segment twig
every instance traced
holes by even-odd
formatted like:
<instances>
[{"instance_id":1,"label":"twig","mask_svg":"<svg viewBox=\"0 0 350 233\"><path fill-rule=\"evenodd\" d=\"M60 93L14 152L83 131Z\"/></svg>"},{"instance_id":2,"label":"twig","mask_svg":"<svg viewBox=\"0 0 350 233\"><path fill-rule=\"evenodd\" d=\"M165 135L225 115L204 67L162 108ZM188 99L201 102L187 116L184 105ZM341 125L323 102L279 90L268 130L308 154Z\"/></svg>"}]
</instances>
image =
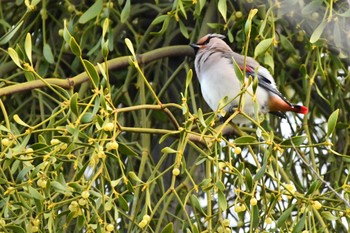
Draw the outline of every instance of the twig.
<instances>
[{"instance_id":1,"label":"twig","mask_svg":"<svg viewBox=\"0 0 350 233\"><path fill-rule=\"evenodd\" d=\"M320 181L328 188L340 199L350 208L350 204L345 198L341 196L341 194L336 191L329 183L322 179L322 178L318 173L301 155L298 151L293 142L291 138L290 139L291 143L297 155L302 161L305 165L309 167L311 171L317 178Z\"/></svg>"}]
</instances>

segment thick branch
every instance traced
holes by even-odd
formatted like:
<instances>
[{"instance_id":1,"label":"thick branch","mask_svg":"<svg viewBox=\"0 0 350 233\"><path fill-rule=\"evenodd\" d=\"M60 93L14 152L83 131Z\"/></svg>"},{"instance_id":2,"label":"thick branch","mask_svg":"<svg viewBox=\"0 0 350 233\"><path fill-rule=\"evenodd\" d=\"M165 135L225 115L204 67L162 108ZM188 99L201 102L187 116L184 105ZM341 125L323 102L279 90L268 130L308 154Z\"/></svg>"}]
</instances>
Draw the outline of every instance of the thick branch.
<instances>
[{"instance_id":1,"label":"thick branch","mask_svg":"<svg viewBox=\"0 0 350 233\"><path fill-rule=\"evenodd\" d=\"M194 56L194 51L190 46L184 45L180 45L176 46L170 46L154 50L137 56L139 64L145 64L153 61L159 59L167 57L173 57ZM4 96L9 95L20 92L41 88L47 85L40 80L33 80L35 81L30 81L0 88L0 96ZM73 88L73 87L89 80L89 78L86 72L84 72L74 77L66 79L52 78L46 78L45 80L49 85L58 86L67 89ZM107 66L109 70L113 70L128 67L130 60L131 56L125 56L116 58L107 61ZM96 71L100 72L98 68L96 66ZM104 63L101 64L104 65Z\"/></svg>"}]
</instances>

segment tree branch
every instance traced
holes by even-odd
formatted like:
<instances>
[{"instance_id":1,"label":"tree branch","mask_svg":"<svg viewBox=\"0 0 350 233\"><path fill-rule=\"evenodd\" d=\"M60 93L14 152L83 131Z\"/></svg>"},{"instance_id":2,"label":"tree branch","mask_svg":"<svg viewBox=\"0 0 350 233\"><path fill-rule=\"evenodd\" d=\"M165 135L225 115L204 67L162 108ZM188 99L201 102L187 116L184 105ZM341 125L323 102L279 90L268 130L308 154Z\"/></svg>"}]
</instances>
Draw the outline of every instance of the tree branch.
<instances>
[{"instance_id":1,"label":"tree branch","mask_svg":"<svg viewBox=\"0 0 350 233\"><path fill-rule=\"evenodd\" d=\"M194 51L190 46L184 45L178 45L176 46L170 46L153 50L137 56L138 63L141 65L163 58L168 57L173 57L194 56ZM35 80L33 81L29 81L24 83L20 83L0 88L0 96L10 95L15 93L27 91L48 86L40 80ZM46 78L45 80L49 85L58 86L67 89L73 88L75 86L79 85L84 82L89 81L89 78L86 72L83 72L71 78L64 79L54 78ZM121 69L129 66L130 62L131 56L125 56L116 58L107 61L107 66L109 70ZM99 69L95 66L96 70L100 73ZM104 65L104 63L101 64Z\"/></svg>"}]
</instances>

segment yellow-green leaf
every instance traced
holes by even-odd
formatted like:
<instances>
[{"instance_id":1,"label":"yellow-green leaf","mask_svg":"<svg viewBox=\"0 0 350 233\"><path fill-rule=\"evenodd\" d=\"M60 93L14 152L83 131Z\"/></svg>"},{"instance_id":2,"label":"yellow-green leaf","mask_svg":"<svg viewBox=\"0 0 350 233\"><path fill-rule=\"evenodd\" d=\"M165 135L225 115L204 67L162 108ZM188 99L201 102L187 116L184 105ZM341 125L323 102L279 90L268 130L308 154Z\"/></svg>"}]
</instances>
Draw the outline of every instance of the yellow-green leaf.
<instances>
[{"instance_id":1,"label":"yellow-green leaf","mask_svg":"<svg viewBox=\"0 0 350 233\"><path fill-rule=\"evenodd\" d=\"M339 109L338 109L334 111L330 116L327 123L328 128L327 131L327 137L329 137L333 132L336 126L336 125L338 118L339 113Z\"/></svg>"},{"instance_id":2,"label":"yellow-green leaf","mask_svg":"<svg viewBox=\"0 0 350 233\"><path fill-rule=\"evenodd\" d=\"M293 205L284 211L281 215L277 221L276 225L277 225L278 228L283 227L287 219L291 214L291 213L295 206L295 204L293 204Z\"/></svg>"},{"instance_id":3,"label":"yellow-green leaf","mask_svg":"<svg viewBox=\"0 0 350 233\"><path fill-rule=\"evenodd\" d=\"M143 181L137 176L135 172L132 171L128 173L129 177L133 180L140 183L143 183Z\"/></svg>"},{"instance_id":4,"label":"yellow-green leaf","mask_svg":"<svg viewBox=\"0 0 350 233\"><path fill-rule=\"evenodd\" d=\"M89 61L84 59L83 61L85 68L86 71L91 79L91 82L92 80L94 86L97 87L99 84L99 75L96 69L95 70L95 66Z\"/></svg>"},{"instance_id":5,"label":"yellow-green leaf","mask_svg":"<svg viewBox=\"0 0 350 233\"><path fill-rule=\"evenodd\" d=\"M315 29L310 38L310 43L314 43L318 41L324 30L327 24L327 23L328 22L324 21L320 23L316 29Z\"/></svg>"},{"instance_id":6,"label":"yellow-green leaf","mask_svg":"<svg viewBox=\"0 0 350 233\"><path fill-rule=\"evenodd\" d=\"M30 62L31 66L32 64L32 41L30 33L27 33L25 40L24 46L25 52L27 57Z\"/></svg>"},{"instance_id":7,"label":"yellow-green leaf","mask_svg":"<svg viewBox=\"0 0 350 233\"><path fill-rule=\"evenodd\" d=\"M131 6L130 0L127 0L123 9L121 13L121 23L123 23L127 22L128 19L130 14Z\"/></svg>"},{"instance_id":8,"label":"yellow-green leaf","mask_svg":"<svg viewBox=\"0 0 350 233\"><path fill-rule=\"evenodd\" d=\"M166 17L163 22L163 24L161 30L157 32L152 32L151 34L157 35L161 35L161 34L165 33L165 32L168 28L169 23L170 19L169 17Z\"/></svg>"},{"instance_id":9,"label":"yellow-green leaf","mask_svg":"<svg viewBox=\"0 0 350 233\"><path fill-rule=\"evenodd\" d=\"M13 27L4 35L0 38L0 45L6 44L8 42L12 39L15 34L20 28L22 25L24 21L22 20Z\"/></svg>"},{"instance_id":10,"label":"yellow-green leaf","mask_svg":"<svg viewBox=\"0 0 350 233\"><path fill-rule=\"evenodd\" d=\"M191 205L193 206L204 215L205 215L205 213L201 206L199 201L197 197L197 195L196 197L193 193L190 197Z\"/></svg>"},{"instance_id":11,"label":"yellow-green leaf","mask_svg":"<svg viewBox=\"0 0 350 233\"><path fill-rule=\"evenodd\" d=\"M29 128L30 126L21 119L18 114L15 114L13 117L14 121L18 124Z\"/></svg>"},{"instance_id":12,"label":"yellow-green leaf","mask_svg":"<svg viewBox=\"0 0 350 233\"><path fill-rule=\"evenodd\" d=\"M171 222L169 223L165 226L161 232L162 233L173 233L174 232L173 227L173 223Z\"/></svg>"},{"instance_id":13,"label":"yellow-green leaf","mask_svg":"<svg viewBox=\"0 0 350 233\"><path fill-rule=\"evenodd\" d=\"M19 57L17 53L13 48L9 47L8 49L8 53L12 60L18 67L22 68L21 63Z\"/></svg>"},{"instance_id":14,"label":"yellow-green leaf","mask_svg":"<svg viewBox=\"0 0 350 233\"><path fill-rule=\"evenodd\" d=\"M224 19L225 23L226 21L227 11L227 7L226 0L219 0L218 5L218 9L220 13Z\"/></svg>"},{"instance_id":15,"label":"yellow-green leaf","mask_svg":"<svg viewBox=\"0 0 350 233\"><path fill-rule=\"evenodd\" d=\"M28 190L30 194L33 198L41 201L45 199L37 190L30 186L29 185Z\"/></svg>"},{"instance_id":16,"label":"yellow-green leaf","mask_svg":"<svg viewBox=\"0 0 350 233\"><path fill-rule=\"evenodd\" d=\"M54 58L51 48L49 44L45 43L43 49L43 54L45 59L48 63L53 64L54 62Z\"/></svg>"},{"instance_id":17,"label":"yellow-green leaf","mask_svg":"<svg viewBox=\"0 0 350 233\"><path fill-rule=\"evenodd\" d=\"M293 144L291 143L292 141L295 146L301 145L306 139L308 137L304 135L298 135L300 136L296 136L292 137L289 139L284 140L281 144L282 145L287 145L289 146Z\"/></svg>"},{"instance_id":18,"label":"yellow-green leaf","mask_svg":"<svg viewBox=\"0 0 350 233\"><path fill-rule=\"evenodd\" d=\"M297 233L302 232L303 228L304 230L305 222L306 214L304 213L303 215L297 223L294 228L292 232L293 233Z\"/></svg>"},{"instance_id":19,"label":"yellow-green leaf","mask_svg":"<svg viewBox=\"0 0 350 233\"><path fill-rule=\"evenodd\" d=\"M136 56L135 53L134 48L131 41L129 40L131 39L126 38L125 40L125 44L126 44L133 57L134 60L136 60Z\"/></svg>"},{"instance_id":20,"label":"yellow-green leaf","mask_svg":"<svg viewBox=\"0 0 350 233\"><path fill-rule=\"evenodd\" d=\"M169 147L166 147L162 149L161 152L164 153L170 154L177 153L177 151Z\"/></svg>"},{"instance_id":21,"label":"yellow-green leaf","mask_svg":"<svg viewBox=\"0 0 350 233\"><path fill-rule=\"evenodd\" d=\"M256 47L254 52L254 56L255 58L260 55L264 53L272 44L273 40L273 38L267 38L269 39L265 39L260 42Z\"/></svg>"},{"instance_id":22,"label":"yellow-green leaf","mask_svg":"<svg viewBox=\"0 0 350 233\"><path fill-rule=\"evenodd\" d=\"M242 136L234 140L235 145L236 144L245 143L251 143L256 141L256 138L252 136L246 135L247 136Z\"/></svg>"},{"instance_id":23,"label":"yellow-green leaf","mask_svg":"<svg viewBox=\"0 0 350 233\"><path fill-rule=\"evenodd\" d=\"M248 33L249 33L251 29L251 25L253 17L255 16L258 11L257 9L251 9L249 13L248 18L245 24L245 34L248 35Z\"/></svg>"},{"instance_id":24,"label":"yellow-green leaf","mask_svg":"<svg viewBox=\"0 0 350 233\"><path fill-rule=\"evenodd\" d=\"M110 21L107 17L103 22L102 31L102 37L104 38L109 28Z\"/></svg>"},{"instance_id":25,"label":"yellow-green leaf","mask_svg":"<svg viewBox=\"0 0 350 233\"><path fill-rule=\"evenodd\" d=\"M329 211L322 211L321 213L322 217L330 221L334 221L339 219L339 216L335 216Z\"/></svg>"},{"instance_id":26,"label":"yellow-green leaf","mask_svg":"<svg viewBox=\"0 0 350 233\"><path fill-rule=\"evenodd\" d=\"M227 201L225 196L221 190L218 190L218 200L219 206L224 212L227 208Z\"/></svg>"},{"instance_id":27,"label":"yellow-green leaf","mask_svg":"<svg viewBox=\"0 0 350 233\"><path fill-rule=\"evenodd\" d=\"M103 7L103 0L97 0L87 11L83 13L79 19L78 23L84 24L90 20L94 18L99 15Z\"/></svg>"}]
</instances>

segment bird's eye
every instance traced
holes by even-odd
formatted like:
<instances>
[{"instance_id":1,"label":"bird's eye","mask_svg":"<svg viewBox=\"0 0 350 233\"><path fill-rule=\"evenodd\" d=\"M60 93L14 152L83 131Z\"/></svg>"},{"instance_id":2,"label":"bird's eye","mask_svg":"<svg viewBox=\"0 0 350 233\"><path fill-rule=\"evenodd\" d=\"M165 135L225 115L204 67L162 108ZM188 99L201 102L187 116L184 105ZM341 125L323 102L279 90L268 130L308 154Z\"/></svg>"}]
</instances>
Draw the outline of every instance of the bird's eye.
<instances>
[{"instance_id":1,"label":"bird's eye","mask_svg":"<svg viewBox=\"0 0 350 233\"><path fill-rule=\"evenodd\" d=\"M197 43L197 45L207 45L212 37L208 36L204 37L202 37Z\"/></svg>"},{"instance_id":2,"label":"bird's eye","mask_svg":"<svg viewBox=\"0 0 350 233\"><path fill-rule=\"evenodd\" d=\"M208 37L205 41L204 44L208 44L211 38L212 37Z\"/></svg>"}]
</instances>

